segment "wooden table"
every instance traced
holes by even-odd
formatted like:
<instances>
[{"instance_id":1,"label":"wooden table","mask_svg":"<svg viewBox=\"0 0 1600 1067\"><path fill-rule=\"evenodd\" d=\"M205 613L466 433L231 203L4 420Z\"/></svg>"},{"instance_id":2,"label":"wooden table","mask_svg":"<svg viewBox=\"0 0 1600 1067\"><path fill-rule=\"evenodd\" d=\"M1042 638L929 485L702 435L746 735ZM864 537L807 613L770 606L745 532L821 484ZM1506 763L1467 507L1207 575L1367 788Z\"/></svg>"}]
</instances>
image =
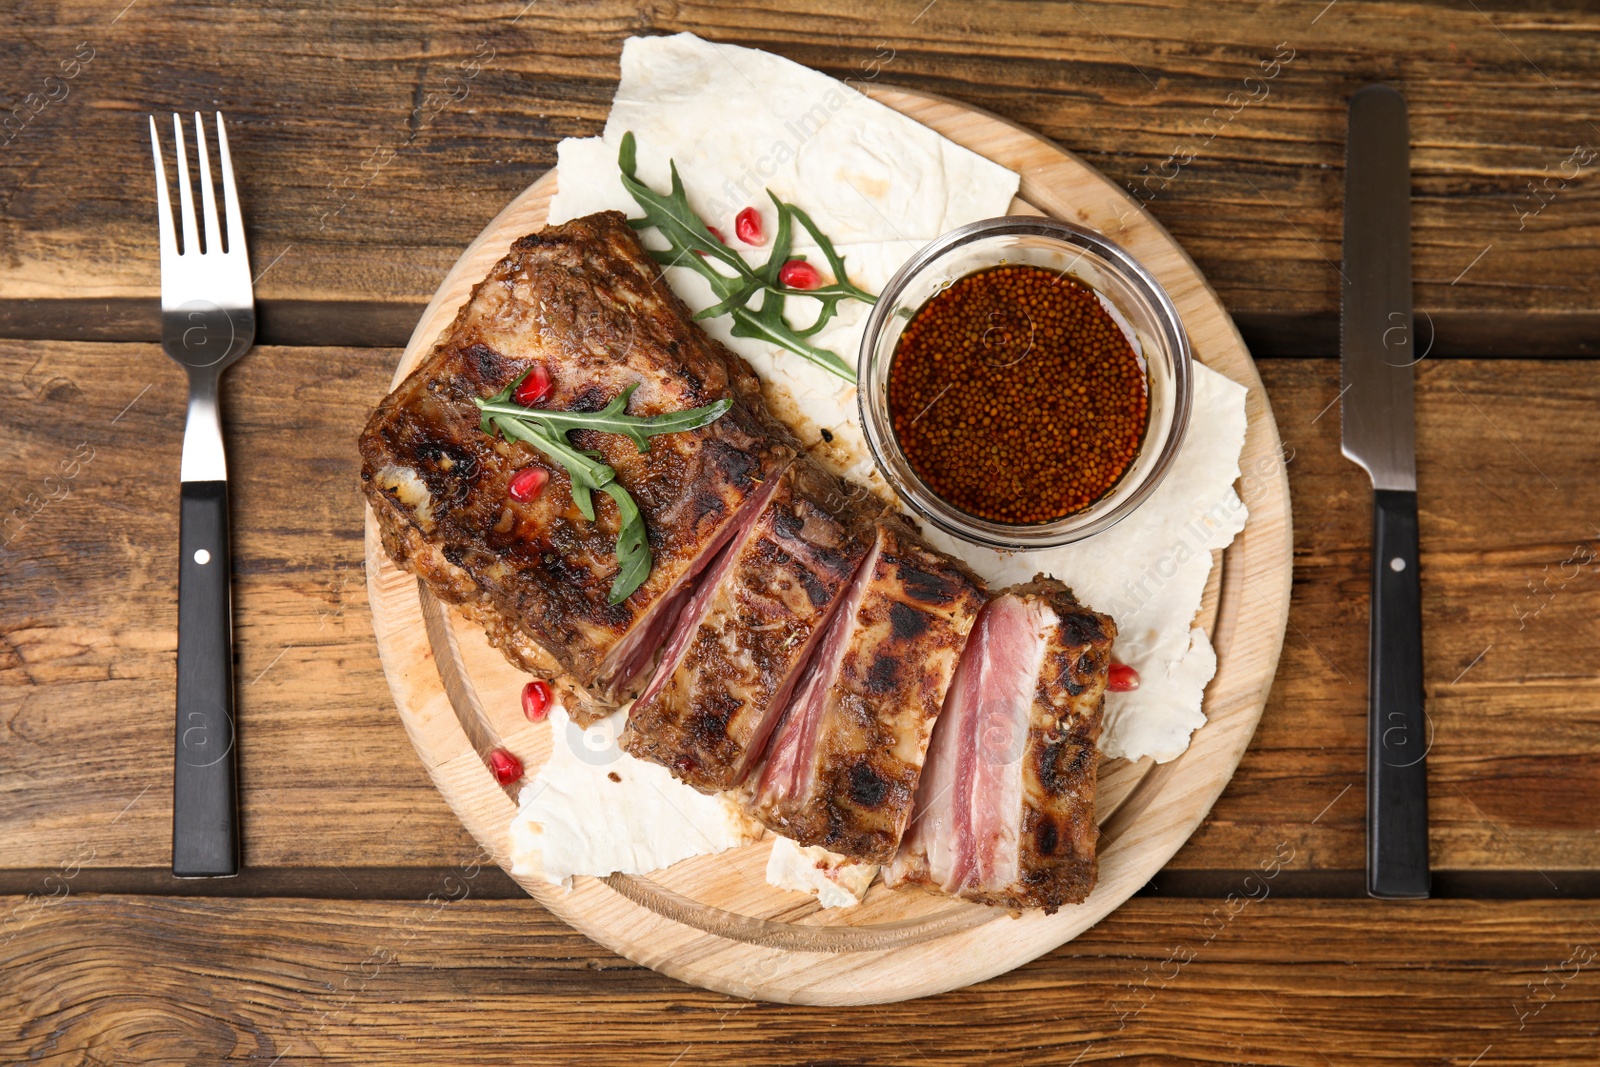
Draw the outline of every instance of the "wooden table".
<instances>
[{"instance_id":1,"label":"wooden table","mask_svg":"<svg viewBox=\"0 0 1600 1067\"><path fill-rule=\"evenodd\" d=\"M76 4L12 0L0 40L11 118L0 109L0 628L0 1062L55 1064L260 1063L992 1063L1593 1064L1600 1056L1600 389L1592 360L1600 330L1600 219L1595 16L1574 5L1329 3L1181 4L889 2L409 5ZM599 130L627 35L682 30L771 50L828 72L954 96L1045 133L1136 189L1206 271L1251 341L1292 458L1296 581L1282 666L1252 749L1203 828L1147 890L1086 936L996 981L938 998L881 1008L809 1009L743 1002L681 985L612 956L554 920L489 866L428 782L393 714L365 606L354 438L437 280L483 223L553 161L557 139ZM231 882L174 882L168 868L181 375L155 345L158 274L144 113L215 106L229 114L255 262L263 344L225 379L235 530L236 641L246 873ZM1435 900L1380 904L1361 893L1369 499L1363 476L1339 455L1336 317L1345 101L1375 78L1397 83L1412 102L1419 435ZM1276 862L1267 898L1247 899L1243 877ZM1277 77L1245 83L1276 55Z\"/></svg>"}]
</instances>

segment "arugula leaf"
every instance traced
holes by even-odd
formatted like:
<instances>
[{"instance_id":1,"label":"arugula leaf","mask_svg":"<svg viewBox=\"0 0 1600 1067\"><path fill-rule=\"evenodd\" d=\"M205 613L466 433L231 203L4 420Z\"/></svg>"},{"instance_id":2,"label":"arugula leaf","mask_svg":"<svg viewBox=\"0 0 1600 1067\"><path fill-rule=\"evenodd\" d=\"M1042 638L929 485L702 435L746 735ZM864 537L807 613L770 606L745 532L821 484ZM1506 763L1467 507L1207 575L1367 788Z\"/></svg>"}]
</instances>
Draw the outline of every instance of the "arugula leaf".
<instances>
[{"instance_id":1,"label":"arugula leaf","mask_svg":"<svg viewBox=\"0 0 1600 1067\"><path fill-rule=\"evenodd\" d=\"M757 338L806 358L847 381L855 382L855 371L843 358L809 342L837 313L840 302L848 298L875 305L877 297L849 281L843 258L806 212L767 191L778 212L778 227L768 261L754 269L739 254L716 238L689 205L675 162L671 162L671 193L663 197L636 178L637 146L631 130L623 135L618 160L624 186L645 214L645 218L629 220L636 229L656 228L669 243L668 250L651 250L652 258L661 265L691 268L707 280L719 302L695 314L697 320L725 315L732 316L734 336ZM784 263L799 257L791 255L794 225L796 220L822 251L836 280L832 284L804 291L783 285L779 277ZM807 328L794 327L784 316L788 296L810 297L821 305L816 319ZM749 306L757 293L763 294L760 310L751 310ZM733 270L731 276L713 266L713 261Z\"/></svg>"},{"instance_id":2,"label":"arugula leaf","mask_svg":"<svg viewBox=\"0 0 1600 1067\"><path fill-rule=\"evenodd\" d=\"M648 544L646 527L641 514L631 496L619 483L611 482L602 488L615 501L619 513L620 525L615 553L620 567L608 595L608 603L614 605L621 603L645 581L653 565L653 556Z\"/></svg>"},{"instance_id":3,"label":"arugula leaf","mask_svg":"<svg viewBox=\"0 0 1600 1067\"><path fill-rule=\"evenodd\" d=\"M792 217L777 196L768 189L767 194L778 210L778 226L774 236L772 248L767 261L758 272L764 283L769 289L783 289L780 279L782 265L791 257L793 234Z\"/></svg>"},{"instance_id":4,"label":"arugula leaf","mask_svg":"<svg viewBox=\"0 0 1600 1067\"><path fill-rule=\"evenodd\" d=\"M811 344L804 339L814 331L795 331L783 317L784 293L777 291L767 291L761 309L753 312L748 307L736 307L731 313L733 335L763 340L783 348L807 359L848 382L853 382L857 379L854 369L840 357L831 351Z\"/></svg>"},{"instance_id":5,"label":"arugula leaf","mask_svg":"<svg viewBox=\"0 0 1600 1067\"><path fill-rule=\"evenodd\" d=\"M661 196L635 177L636 142L630 130L624 134L619 156L623 185L646 213L646 223L660 230L672 246L674 263L693 251L712 257L732 268L743 278L754 279L754 273L740 255L715 238L689 205L675 162L671 162L671 192L669 196Z\"/></svg>"},{"instance_id":6,"label":"arugula leaf","mask_svg":"<svg viewBox=\"0 0 1600 1067\"><path fill-rule=\"evenodd\" d=\"M589 430L618 434L633 441L641 453L649 452L648 438L661 434L693 431L716 421L733 406L733 401L727 398L696 408L650 416L632 416L624 413L628 401L638 385L630 386L598 412L583 412L530 408L513 403L491 401L479 403L485 414L510 416L537 424L547 433L559 437L571 430Z\"/></svg>"}]
</instances>

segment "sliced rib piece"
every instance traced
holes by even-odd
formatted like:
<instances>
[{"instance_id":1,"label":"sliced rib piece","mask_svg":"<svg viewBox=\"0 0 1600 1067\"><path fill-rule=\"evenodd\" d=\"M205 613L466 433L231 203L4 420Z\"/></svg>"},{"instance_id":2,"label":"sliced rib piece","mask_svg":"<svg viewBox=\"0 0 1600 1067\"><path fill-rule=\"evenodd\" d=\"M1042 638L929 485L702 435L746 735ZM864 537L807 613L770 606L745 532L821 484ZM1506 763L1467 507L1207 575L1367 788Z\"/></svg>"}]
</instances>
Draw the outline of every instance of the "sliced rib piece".
<instances>
[{"instance_id":1,"label":"sliced rib piece","mask_svg":"<svg viewBox=\"0 0 1600 1067\"><path fill-rule=\"evenodd\" d=\"M739 509L795 453L791 434L768 415L749 365L701 332L620 213L607 211L521 238L474 291L434 350L377 408L361 437L363 486L390 554L399 565L419 575L441 599L467 607L516 666L544 673L556 662L583 695L603 706L630 694L629 683L647 668L694 578L733 529ZM704 430L655 437L647 454L621 436L589 432L570 434L574 446L599 452L637 503L646 522L655 564L646 582L620 605L606 602L616 569L617 512L609 497L595 493L596 522L584 520L573 503L566 471L530 447L483 434L473 399L494 394L537 362L545 365L554 383L543 407L596 411L633 384L628 413L647 416L734 398L735 408ZM513 472L538 463L551 473L538 499L523 504L509 499L505 488Z\"/></svg>"},{"instance_id":2,"label":"sliced rib piece","mask_svg":"<svg viewBox=\"0 0 1600 1067\"><path fill-rule=\"evenodd\" d=\"M802 457L785 470L743 540L733 541L707 570L697 590L679 616L654 674L631 710L622 745L635 756L664 765L683 781L706 793L738 786L760 753L840 592L848 585L867 550L867 512L838 480Z\"/></svg>"},{"instance_id":3,"label":"sliced rib piece","mask_svg":"<svg viewBox=\"0 0 1600 1067\"><path fill-rule=\"evenodd\" d=\"M1113 620L1081 606L1064 584L1041 577L1001 593L984 608L968 642L935 730L910 826L888 874L889 885L924 884L970 900L1009 907L1054 909L1085 899L1095 884L1097 831L1094 813L1098 738L1111 645L1117 633Z\"/></svg>"},{"instance_id":4,"label":"sliced rib piece","mask_svg":"<svg viewBox=\"0 0 1600 1067\"><path fill-rule=\"evenodd\" d=\"M903 519L886 514L877 524L874 544L819 644L773 738L752 791L751 810L767 827L804 845L815 845L860 861L886 863L893 855L908 821L929 740L962 651L986 596L978 580L962 565L934 551Z\"/></svg>"}]
</instances>

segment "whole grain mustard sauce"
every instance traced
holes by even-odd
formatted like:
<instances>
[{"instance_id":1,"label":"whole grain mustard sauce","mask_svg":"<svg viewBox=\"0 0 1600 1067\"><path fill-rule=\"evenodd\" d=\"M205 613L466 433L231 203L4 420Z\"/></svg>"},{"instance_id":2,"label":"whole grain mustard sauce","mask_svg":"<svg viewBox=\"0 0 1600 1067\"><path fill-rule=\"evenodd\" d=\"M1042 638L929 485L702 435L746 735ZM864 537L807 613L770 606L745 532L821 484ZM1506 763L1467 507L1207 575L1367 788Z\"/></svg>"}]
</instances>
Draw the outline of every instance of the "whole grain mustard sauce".
<instances>
[{"instance_id":1,"label":"whole grain mustard sauce","mask_svg":"<svg viewBox=\"0 0 1600 1067\"><path fill-rule=\"evenodd\" d=\"M893 432L909 465L935 494L959 509L985 520L1014 525L1048 524L1084 509L1112 490L1137 455L1149 420L1148 384L1143 364L1121 327L1089 287L1067 275L1032 265L1005 265L969 273L929 299L911 318L896 345L888 376L887 403Z\"/></svg>"}]
</instances>

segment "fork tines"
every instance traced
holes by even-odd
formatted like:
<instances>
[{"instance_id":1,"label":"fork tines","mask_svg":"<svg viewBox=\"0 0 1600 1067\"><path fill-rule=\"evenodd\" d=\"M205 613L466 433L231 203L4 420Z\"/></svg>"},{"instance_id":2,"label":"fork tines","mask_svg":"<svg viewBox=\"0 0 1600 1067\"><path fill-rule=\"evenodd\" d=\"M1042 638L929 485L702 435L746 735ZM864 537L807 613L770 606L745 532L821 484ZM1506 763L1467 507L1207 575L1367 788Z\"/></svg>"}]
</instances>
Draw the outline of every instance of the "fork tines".
<instances>
[{"instance_id":1,"label":"fork tines","mask_svg":"<svg viewBox=\"0 0 1600 1067\"><path fill-rule=\"evenodd\" d=\"M173 113L173 132L175 141L183 238L181 253L177 244L163 158L154 115L149 120L156 178L161 252L164 267L169 259L198 255L208 258L214 256L245 261L245 239L225 126L221 113L215 113L217 142L227 225L226 244L223 248L203 120L199 112L194 112L194 120L204 226L203 252L197 230L182 120Z\"/></svg>"}]
</instances>

